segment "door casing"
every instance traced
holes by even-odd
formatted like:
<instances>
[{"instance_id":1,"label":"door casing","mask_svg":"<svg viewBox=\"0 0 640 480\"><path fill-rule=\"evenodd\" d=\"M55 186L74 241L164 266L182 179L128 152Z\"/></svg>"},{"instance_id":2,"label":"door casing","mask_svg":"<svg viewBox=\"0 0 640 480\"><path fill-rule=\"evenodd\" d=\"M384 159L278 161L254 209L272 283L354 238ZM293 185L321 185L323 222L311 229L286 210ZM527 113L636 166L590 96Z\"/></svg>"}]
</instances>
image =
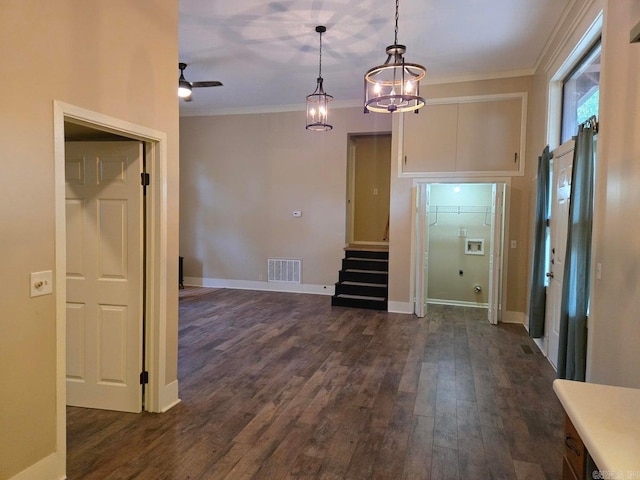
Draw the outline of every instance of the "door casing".
<instances>
[{"instance_id":1,"label":"door casing","mask_svg":"<svg viewBox=\"0 0 640 480\"><path fill-rule=\"evenodd\" d=\"M146 349L145 358L149 379L145 394L145 410L153 412L164 411L179 402L177 381L165 386L167 322L166 300L169 287L167 276L167 137L166 133L59 101L53 100L54 146L54 187L55 239L54 268L55 272L56 322L56 460L63 472L66 461L66 258L65 167L64 145L65 141L64 128L65 121L82 125L144 142L147 162L147 170L151 176L150 192L147 198L147 263L145 272L148 280L144 291L146 312L149 320L145 338Z\"/></svg>"},{"instance_id":2,"label":"door casing","mask_svg":"<svg viewBox=\"0 0 640 480\"><path fill-rule=\"evenodd\" d=\"M426 316L427 306L427 293L428 277L425 272L428 266L428 197L428 184L433 183L453 183L458 184L473 183L494 184L494 201L498 196L504 204L494 206L501 209L496 232L492 226L492 270L490 274L491 281L489 302L491 306L488 319L490 323L498 323L502 316L502 301L506 296L504 279L507 271L507 261L504 254L504 239L508 237L508 189L510 185L510 179L474 178L439 178L434 180L414 179L412 205L414 221L412 223L413 232L412 237L412 281L411 290L413 294L414 313L418 316Z\"/></svg>"}]
</instances>

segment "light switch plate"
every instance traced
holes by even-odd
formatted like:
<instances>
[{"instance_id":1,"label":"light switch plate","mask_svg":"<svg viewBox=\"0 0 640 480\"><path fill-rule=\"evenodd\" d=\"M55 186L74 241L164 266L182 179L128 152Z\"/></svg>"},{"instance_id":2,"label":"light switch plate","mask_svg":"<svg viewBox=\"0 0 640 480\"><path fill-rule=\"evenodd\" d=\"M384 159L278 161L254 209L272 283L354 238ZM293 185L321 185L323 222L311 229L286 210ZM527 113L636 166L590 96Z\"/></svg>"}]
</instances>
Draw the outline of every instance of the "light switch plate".
<instances>
[{"instance_id":1,"label":"light switch plate","mask_svg":"<svg viewBox=\"0 0 640 480\"><path fill-rule=\"evenodd\" d=\"M50 294L53 292L53 279L52 272L50 269L49 271L33 272L30 275L30 296L33 297Z\"/></svg>"}]
</instances>

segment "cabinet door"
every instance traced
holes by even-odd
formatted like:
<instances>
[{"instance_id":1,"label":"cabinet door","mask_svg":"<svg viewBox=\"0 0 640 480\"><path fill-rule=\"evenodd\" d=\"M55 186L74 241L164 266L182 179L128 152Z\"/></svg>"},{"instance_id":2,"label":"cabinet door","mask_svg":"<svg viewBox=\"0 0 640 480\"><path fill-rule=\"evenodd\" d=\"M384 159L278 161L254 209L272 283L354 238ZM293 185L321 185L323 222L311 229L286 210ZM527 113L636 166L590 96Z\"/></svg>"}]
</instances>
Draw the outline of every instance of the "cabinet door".
<instances>
[{"instance_id":1,"label":"cabinet door","mask_svg":"<svg viewBox=\"0 0 640 480\"><path fill-rule=\"evenodd\" d=\"M578 479L582 479L586 478L585 474L586 470L586 463L587 451L583 441L568 416L567 414L565 417L565 437L564 441L565 445L564 456L567 462Z\"/></svg>"},{"instance_id":2,"label":"cabinet door","mask_svg":"<svg viewBox=\"0 0 640 480\"><path fill-rule=\"evenodd\" d=\"M458 109L456 171L516 172L519 170L522 105L521 99L505 99L464 103L459 104Z\"/></svg>"},{"instance_id":3,"label":"cabinet door","mask_svg":"<svg viewBox=\"0 0 640 480\"><path fill-rule=\"evenodd\" d=\"M419 114L408 113L404 115L404 140L403 144L404 156L403 172L450 172L456 170L456 142L458 118L458 104L438 104L436 105L428 105L421 109Z\"/></svg>"}]
</instances>

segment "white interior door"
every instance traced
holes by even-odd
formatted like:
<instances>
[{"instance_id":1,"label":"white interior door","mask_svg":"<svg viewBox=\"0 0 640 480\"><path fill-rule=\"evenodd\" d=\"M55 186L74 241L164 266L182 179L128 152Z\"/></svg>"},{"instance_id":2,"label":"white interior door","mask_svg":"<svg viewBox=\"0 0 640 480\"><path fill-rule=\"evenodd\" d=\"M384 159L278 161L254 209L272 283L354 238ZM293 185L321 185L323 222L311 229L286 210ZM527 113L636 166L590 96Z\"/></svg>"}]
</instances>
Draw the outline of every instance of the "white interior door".
<instances>
[{"instance_id":1,"label":"white interior door","mask_svg":"<svg viewBox=\"0 0 640 480\"><path fill-rule=\"evenodd\" d=\"M142 144L138 142L70 142L65 144L66 174L67 262L67 340L66 353L67 405L133 412L140 412L142 407L142 389L140 383L140 374L142 367L142 346L143 220L141 176L142 168Z\"/></svg>"},{"instance_id":2,"label":"white interior door","mask_svg":"<svg viewBox=\"0 0 640 480\"><path fill-rule=\"evenodd\" d=\"M421 183L416 186L415 201L415 208L416 216L415 220L416 230L416 236L415 240L416 244L415 281L415 292L414 313L419 317L423 317L427 314L428 286L428 267L429 217L429 185L425 183Z\"/></svg>"},{"instance_id":3,"label":"white interior door","mask_svg":"<svg viewBox=\"0 0 640 480\"><path fill-rule=\"evenodd\" d=\"M493 184L492 193L491 222L491 240L489 264L489 294L488 319L491 324L497 324L500 318L501 310L500 294L501 290L500 286L502 258L503 238L504 187L503 183Z\"/></svg>"},{"instance_id":4,"label":"white interior door","mask_svg":"<svg viewBox=\"0 0 640 480\"><path fill-rule=\"evenodd\" d=\"M550 263L547 274L549 280L547 289L545 323L545 332L549 332L549 343L548 358L557 369L558 348L559 343L560 313L568 227L568 221L571 187L574 141L572 140L554 150L553 167L553 177L550 224L550 234L551 248Z\"/></svg>"}]
</instances>

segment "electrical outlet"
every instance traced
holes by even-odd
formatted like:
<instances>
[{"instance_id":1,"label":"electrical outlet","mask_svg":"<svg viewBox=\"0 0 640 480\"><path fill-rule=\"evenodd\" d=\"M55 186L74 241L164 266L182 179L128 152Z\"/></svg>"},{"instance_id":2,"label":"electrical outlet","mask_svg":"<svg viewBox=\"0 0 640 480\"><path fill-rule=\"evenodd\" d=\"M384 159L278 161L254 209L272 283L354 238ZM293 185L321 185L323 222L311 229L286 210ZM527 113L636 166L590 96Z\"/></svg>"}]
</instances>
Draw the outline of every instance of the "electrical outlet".
<instances>
[{"instance_id":1,"label":"electrical outlet","mask_svg":"<svg viewBox=\"0 0 640 480\"><path fill-rule=\"evenodd\" d=\"M30 275L30 296L33 297L50 294L53 292L53 282L52 271L48 270L50 271L32 272Z\"/></svg>"}]
</instances>

